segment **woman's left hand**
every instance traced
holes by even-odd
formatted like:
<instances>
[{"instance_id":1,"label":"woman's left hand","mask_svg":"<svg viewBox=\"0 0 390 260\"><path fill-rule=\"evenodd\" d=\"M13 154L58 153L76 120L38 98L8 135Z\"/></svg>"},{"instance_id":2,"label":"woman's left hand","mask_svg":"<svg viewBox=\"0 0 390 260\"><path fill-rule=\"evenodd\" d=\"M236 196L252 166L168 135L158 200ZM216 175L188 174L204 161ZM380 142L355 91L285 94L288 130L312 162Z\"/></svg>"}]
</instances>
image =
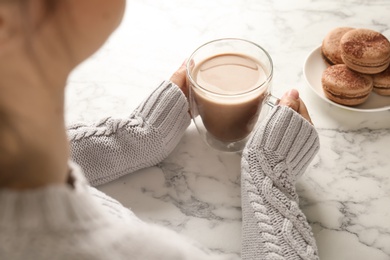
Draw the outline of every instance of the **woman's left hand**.
<instances>
[{"instance_id":1,"label":"woman's left hand","mask_svg":"<svg viewBox=\"0 0 390 260\"><path fill-rule=\"evenodd\" d=\"M187 60L185 60L176 72L174 72L170 79L170 81L177 85L180 88L187 98L187 100L189 95L188 86L186 80L186 66Z\"/></svg>"}]
</instances>

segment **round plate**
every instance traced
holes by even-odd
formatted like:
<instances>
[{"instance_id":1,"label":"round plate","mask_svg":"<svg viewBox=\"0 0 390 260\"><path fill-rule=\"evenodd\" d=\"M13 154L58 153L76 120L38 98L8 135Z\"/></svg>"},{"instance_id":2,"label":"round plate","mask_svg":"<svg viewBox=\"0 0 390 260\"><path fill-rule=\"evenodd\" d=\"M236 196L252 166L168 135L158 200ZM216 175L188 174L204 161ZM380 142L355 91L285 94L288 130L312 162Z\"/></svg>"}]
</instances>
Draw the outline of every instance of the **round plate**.
<instances>
[{"instance_id":1,"label":"round plate","mask_svg":"<svg viewBox=\"0 0 390 260\"><path fill-rule=\"evenodd\" d=\"M321 51L321 46L319 46L310 53L307 58L304 64L303 70L303 74L308 86L321 98L327 102L336 106L346 109L355 111L366 112L373 112L390 110L390 96L382 96L372 92L369 97L364 103L357 106L349 107L351 106L345 106L334 102L328 99L323 92L321 81L322 73L326 69L326 65L322 58Z\"/></svg>"}]
</instances>

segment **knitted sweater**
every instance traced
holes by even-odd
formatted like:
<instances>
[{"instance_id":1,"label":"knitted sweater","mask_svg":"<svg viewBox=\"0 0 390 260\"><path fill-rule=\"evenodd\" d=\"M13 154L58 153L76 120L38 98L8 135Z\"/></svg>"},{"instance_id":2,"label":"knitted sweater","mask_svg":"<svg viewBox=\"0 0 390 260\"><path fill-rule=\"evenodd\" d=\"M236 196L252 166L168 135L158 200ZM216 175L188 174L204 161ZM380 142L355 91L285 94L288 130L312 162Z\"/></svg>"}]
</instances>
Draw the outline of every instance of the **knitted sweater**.
<instances>
[{"instance_id":1,"label":"knitted sweater","mask_svg":"<svg viewBox=\"0 0 390 260\"><path fill-rule=\"evenodd\" d=\"M167 81L148 97L128 119L117 119L107 118L95 125L74 125L69 130L73 159L77 164L69 162L70 175L73 180L73 187L67 184L53 185L38 189L26 191L0 190L0 259L98 259L141 259L156 260L197 259L212 260L233 258L214 255L194 242L166 228L142 222L128 209L122 206L119 202L88 185L88 181L94 185L104 183L136 170L156 164L165 158L177 144L189 123L188 106L185 98L177 86ZM314 128L291 109L277 106L257 129L243 153L242 170L243 243L242 250L242 259L317 259L317 251L314 239L304 216L298 207L294 183L305 169L318 149L318 138Z\"/></svg>"}]
</instances>

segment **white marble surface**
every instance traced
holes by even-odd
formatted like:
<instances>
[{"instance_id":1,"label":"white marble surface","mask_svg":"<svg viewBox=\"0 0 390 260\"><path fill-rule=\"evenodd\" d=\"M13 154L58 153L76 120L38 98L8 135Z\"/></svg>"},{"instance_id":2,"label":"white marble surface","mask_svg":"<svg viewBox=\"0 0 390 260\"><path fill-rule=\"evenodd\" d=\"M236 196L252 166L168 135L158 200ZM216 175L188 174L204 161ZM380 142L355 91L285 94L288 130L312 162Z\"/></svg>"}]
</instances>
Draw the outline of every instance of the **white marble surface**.
<instances>
[{"instance_id":1,"label":"white marble surface","mask_svg":"<svg viewBox=\"0 0 390 260\"><path fill-rule=\"evenodd\" d=\"M162 0L129 1L126 15L122 25L103 48L74 72L69 81L66 106L68 122L83 121L94 121L106 115L126 116L164 79L168 78L188 55L199 45L216 38L233 37L243 38L256 42L267 49L273 58L275 70L274 81L274 94L279 96L286 90L292 87L297 88L306 102L321 139L321 150L298 184L300 203L312 226L318 245L321 259L390 259L390 111L367 113L348 111L329 104L317 97L305 84L302 72L303 63L310 51L321 44L322 39L329 30L338 26L363 27L378 30L390 39L390 0L203 0ZM236 154L222 154L207 147L201 142L192 124L176 150L160 165L131 174L100 188L129 207L142 219L162 224L189 236L222 253L239 255L241 244L240 173L240 157Z\"/></svg>"}]
</instances>

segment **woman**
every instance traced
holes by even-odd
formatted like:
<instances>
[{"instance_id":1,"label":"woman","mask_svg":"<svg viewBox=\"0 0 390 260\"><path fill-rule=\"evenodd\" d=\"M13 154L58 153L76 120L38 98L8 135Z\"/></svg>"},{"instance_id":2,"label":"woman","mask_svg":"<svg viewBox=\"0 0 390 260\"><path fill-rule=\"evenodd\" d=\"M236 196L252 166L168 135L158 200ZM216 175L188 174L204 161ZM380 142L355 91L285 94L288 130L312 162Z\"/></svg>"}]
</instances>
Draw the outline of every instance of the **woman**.
<instances>
[{"instance_id":1,"label":"woman","mask_svg":"<svg viewBox=\"0 0 390 260\"><path fill-rule=\"evenodd\" d=\"M125 0L1 0L0 5L0 244L0 259L228 259L209 252L205 249L168 229L142 222L118 202L88 185L84 175L92 185L104 183L129 172L156 164L165 158L177 144L189 124L188 105L185 96L185 69L182 65L169 80L163 82L128 118L122 119L107 118L94 125L75 125L66 131L64 120L64 93L67 77L74 68L100 48L121 21L125 6ZM318 255L314 239L305 217L298 207L294 184L318 150L318 136L311 124L306 108L297 91L292 90L283 96L280 103L256 130L244 150L242 159L243 259L317 259Z\"/></svg>"}]
</instances>

